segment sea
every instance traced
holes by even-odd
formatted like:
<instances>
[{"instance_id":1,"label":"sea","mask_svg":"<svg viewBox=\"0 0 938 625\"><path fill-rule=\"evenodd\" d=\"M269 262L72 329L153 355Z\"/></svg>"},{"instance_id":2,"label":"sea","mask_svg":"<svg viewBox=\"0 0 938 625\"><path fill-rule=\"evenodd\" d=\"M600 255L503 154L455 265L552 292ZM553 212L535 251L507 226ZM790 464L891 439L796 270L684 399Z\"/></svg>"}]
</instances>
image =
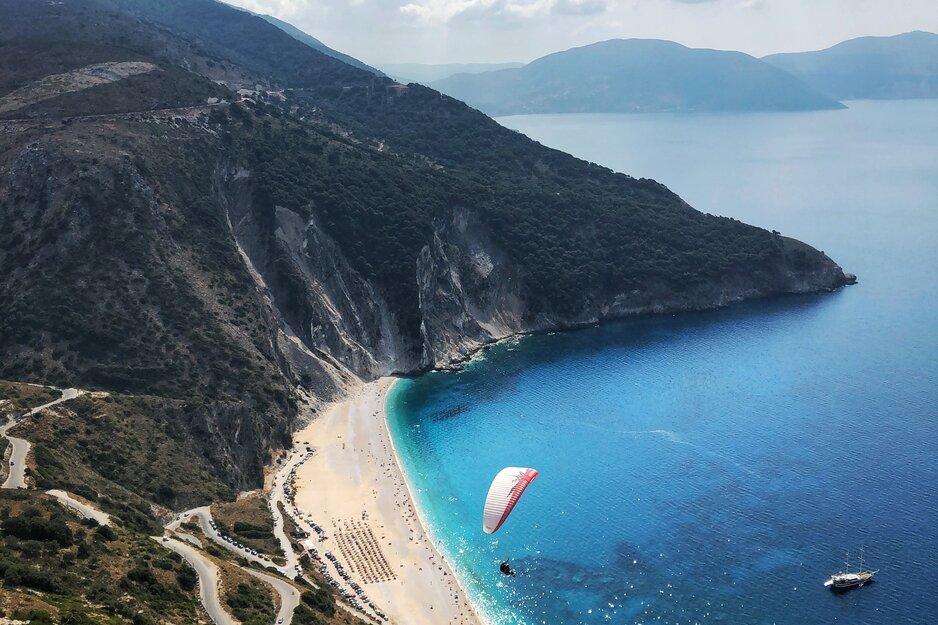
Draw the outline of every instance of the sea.
<instances>
[{"instance_id":1,"label":"sea","mask_svg":"<svg viewBox=\"0 0 938 625\"><path fill-rule=\"evenodd\" d=\"M807 241L859 276L859 284L828 294L778 297L706 312L631 318L588 329L512 339L485 350L460 372L435 372L397 382L388 400L388 423L407 476L434 539L487 621L499 625L658 624L938 624L938 100L849 102L847 110L799 113L515 116L497 121L547 145L630 175L658 179L701 211L730 216ZM492 478L504 466L534 467L540 472L500 531L489 536L481 530L483 501ZM821 585L830 574L857 564L862 550L864 567L879 570L872 585L836 595ZM504 577L497 565L507 558L518 576Z\"/></svg>"}]
</instances>

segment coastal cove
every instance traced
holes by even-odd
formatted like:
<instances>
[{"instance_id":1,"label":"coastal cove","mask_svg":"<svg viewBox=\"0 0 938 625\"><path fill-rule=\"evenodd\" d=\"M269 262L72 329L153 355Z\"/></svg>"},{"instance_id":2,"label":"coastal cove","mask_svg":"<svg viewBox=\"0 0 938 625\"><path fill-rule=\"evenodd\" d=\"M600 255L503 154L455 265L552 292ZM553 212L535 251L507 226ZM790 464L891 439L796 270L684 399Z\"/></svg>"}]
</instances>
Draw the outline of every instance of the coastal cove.
<instances>
[{"instance_id":1,"label":"coastal cove","mask_svg":"<svg viewBox=\"0 0 938 625\"><path fill-rule=\"evenodd\" d=\"M265 0L0 0L0 564L0 625L938 625L938 558L938 1L816 3L683 0L626 4L592 0L320 3Z\"/></svg>"},{"instance_id":2,"label":"coastal cove","mask_svg":"<svg viewBox=\"0 0 938 625\"><path fill-rule=\"evenodd\" d=\"M927 623L938 607L932 588L938 583L938 485L938 420L933 410L938 400L938 294L934 277L938 255L938 101L851 102L847 111L783 114L526 116L499 120L545 144L630 174L659 179L700 210L726 215L814 243L859 277L860 285L831 294L772 298L714 311L629 319L579 331L526 337L493 345L457 372L435 372L395 383L388 400L388 427L430 533L486 621L501 623L803 623L808 622ZM489 481L501 466L536 466L542 473L503 529L493 537L481 533L481 507ZM835 597L820 585L825 577L842 567L844 552L862 547L881 579L862 590ZM507 557L521 573L515 580L500 577L496 564Z\"/></svg>"}]
</instances>

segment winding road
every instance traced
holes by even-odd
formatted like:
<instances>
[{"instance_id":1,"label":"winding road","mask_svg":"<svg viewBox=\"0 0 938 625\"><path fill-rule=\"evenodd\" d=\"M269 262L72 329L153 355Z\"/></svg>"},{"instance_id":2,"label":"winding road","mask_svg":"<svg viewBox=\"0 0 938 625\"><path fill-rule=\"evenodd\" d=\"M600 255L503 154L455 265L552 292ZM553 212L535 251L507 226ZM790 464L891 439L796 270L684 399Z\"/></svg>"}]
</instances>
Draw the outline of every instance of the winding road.
<instances>
[{"instance_id":1,"label":"winding road","mask_svg":"<svg viewBox=\"0 0 938 625\"><path fill-rule=\"evenodd\" d=\"M110 525L110 519L109 515L71 497L67 492L55 489L46 491L46 493L60 501L64 505L76 511L83 517L93 519L100 525Z\"/></svg>"},{"instance_id":2,"label":"winding road","mask_svg":"<svg viewBox=\"0 0 938 625\"><path fill-rule=\"evenodd\" d=\"M254 555L248 551L237 547L225 541L217 531L211 527L211 514L209 506L202 506L179 513L174 520L164 527L171 532L176 532L181 524L195 517L204 535L215 543L237 555L262 566L274 568L288 578L293 578L296 574L295 569L289 569L289 559L287 566L278 566L273 562Z\"/></svg>"},{"instance_id":3,"label":"winding road","mask_svg":"<svg viewBox=\"0 0 938 625\"><path fill-rule=\"evenodd\" d=\"M11 418L0 429L0 435L7 439L11 448L10 456L9 475L2 485L2 489L23 489L27 488L25 477L26 460L31 444L26 440L7 435L8 430L21 420L32 416L45 409L80 396L84 392L74 388L62 389L62 395L57 399L29 410L19 418Z\"/></svg>"},{"instance_id":4,"label":"winding road","mask_svg":"<svg viewBox=\"0 0 938 625\"><path fill-rule=\"evenodd\" d=\"M25 477L26 458L30 449L30 443L24 439L13 437L6 433L7 429L13 424L9 423L0 429L0 435L4 436L8 441L11 449L10 456L9 473L6 479L2 485L2 489L23 489L27 488Z\"/></svg>"},{"instance_id":5,"label":"winding road","mask_svg":"<svg viewBox=\"0 0 938 625\"><path fill-rule=\"evenodd\" d=\"M223 540L218 532L211 527L211 512L209 506L203 506L179 513L165 528L182 539L197 543L196 538L179 531L179 526L193 518L197 519L204 535L222 547L239 556L267 567L272 567L289 579L296 576L295 569L290 569L289 558L287 566L276 566L271 562L258 557ZM277 615L277 621L287 625L291 623L294 612L300 601L300 593L295 586L280 578L246 567L239 567L245 572L261 580L271 586L280 595L280 608ZM292 556L292 548L287 541L286 546ZM203 557L199 552L193 550L193 555ZM203 603L212 599L203 596ZM191 549L187 544L182 546Z\"/></svg>"},{"instance_id":6,"label":"winding road","mask_svg":"<svg viewBox=\"0 0 938 625\"><path fill-rule=\"evenodd\" d=\"M281 601L281 605L277 615L278 624L282 618L283 625L289 625L292 620L294 611L299 604L300 600L300 593L295 587L283 580L267 574L247 568L243 568L244 571L257 578L267 583L275 589L280 596Z\"/></svg>"},{"instance_id":7,"label":"winding road","mask_svg":"<svg viewBox=\"0 0 938 625\"><path fill-rule=\"evenodd\" d=\"M34 408L28 411L22 415L22 418L27 418L34 415L43 410L50 407L76 398L85 392L75 388L68 388L61 391L62 395L57 399Z\"/></svg>"},{"instance_id":8,"label":"winding road","mask_svg":"<svg viewBox=\"0 0 938 625\"><path fill-rule=\"evenodd\" d=\"M227 612L222 605L219 594L219 569L209 558L193 547L173 538L154 536L153 539L182 556L196 572L199 580L200 600L206 612L216 625L239 625L238 621ZM270 584L281 595L281 607L278 617L285 617L283 623L289 625L294 609L298 604L299 598L295 588L275 578L246 569L242 569ZM101 525L109 525L111 521L109 515L73 498L68 492L52 489L46 492L63 504L87 518L93 518ZM190 540L195 544L200 544L196 538L186 534L179 533L180 537Z\"/></svg>"},{"instance_id":9,"label":"winding road","mask_svg":"<svg viewBox=\"0 0 938 625\"><path fill-rule=\"evenodd\" d=\"M161 541L162 545L181 555L195 570L199 578L200 594L201 602L209 616L216 625L239 625L237 621L222 607L218 593L219 575L219 569L211 560L192 547L182 542L172 538L166 538L154 537L154 540Z\"/></svg>"},{"instance_id":10,"label":"winding road","mask_svg":"<svg viewBox=\"0 0 938 625\"><path fill-rule=\"evenodd\" d=\"M298 560L286 533L284 519L278 504L282 503L285 510L290 504L284 494L284 485L288 483L290 473L304 456L294 453L288 460L280 471L275 475L270 496L270 506L274 521L274 534L286 555L286 569L292 572L287 577L295 577Z\"/></svg>"}]
</instances>

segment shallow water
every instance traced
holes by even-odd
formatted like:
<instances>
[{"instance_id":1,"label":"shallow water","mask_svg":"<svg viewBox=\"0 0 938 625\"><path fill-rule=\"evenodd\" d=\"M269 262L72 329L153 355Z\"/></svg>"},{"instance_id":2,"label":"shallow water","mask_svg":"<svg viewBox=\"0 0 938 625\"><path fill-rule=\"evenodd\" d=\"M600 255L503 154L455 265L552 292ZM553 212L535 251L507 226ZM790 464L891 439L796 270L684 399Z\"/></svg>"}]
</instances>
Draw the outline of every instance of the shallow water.
<instances>
[{"instance_id":1,"label":"shallow water","mask_svg":"<svg viewBox=\"0 0 938 625\"><path fill-rule=\"evenodd\" d=\"M938 613L938 225L938 101L855 103L846 111L789 114L512 117L499 121L542 142L633 175L658 178L700 210L737 217L812 242L860 278L860 284L833 294L779 298L712 312L628 320L578 332L530 337L493 347L461 373L434 373L399 383L389 399L389 423L403 461L437 540L487 614L497 623L857 623L933 623ZM481 506L491 477L507 465L532 466L542 471L504 527L493 537L481 533ZM831 594L820 583L843 564L844 551L864 545L868 565L881 570L874 585L842 595ZM496 563L509 557L521 574L512 580L499 575Z\"/></svg>"}]
</instances>

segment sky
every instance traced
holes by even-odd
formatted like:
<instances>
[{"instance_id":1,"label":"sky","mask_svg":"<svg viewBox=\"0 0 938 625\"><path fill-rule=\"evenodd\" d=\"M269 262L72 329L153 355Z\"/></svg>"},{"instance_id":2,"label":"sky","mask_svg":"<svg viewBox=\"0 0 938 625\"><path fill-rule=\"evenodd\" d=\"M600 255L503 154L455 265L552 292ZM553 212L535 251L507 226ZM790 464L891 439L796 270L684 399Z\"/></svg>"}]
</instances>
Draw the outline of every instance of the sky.
<instances>
[{"instance_id":1,"label":"sky","mask_svg":"<svg viewBox=\"0 0 938 625\"><path fill-rule=\"evenodd\" d=\"M757 56L778 52L823 49L849 38L867 35L889 35L914 30L938 31L938 0L226 0L232 4L286 20L334 48L375 66L388 63L527 62L549 53L612 38L666 38L693 47L739 50Z\"/></svg>"}]
</instances>

